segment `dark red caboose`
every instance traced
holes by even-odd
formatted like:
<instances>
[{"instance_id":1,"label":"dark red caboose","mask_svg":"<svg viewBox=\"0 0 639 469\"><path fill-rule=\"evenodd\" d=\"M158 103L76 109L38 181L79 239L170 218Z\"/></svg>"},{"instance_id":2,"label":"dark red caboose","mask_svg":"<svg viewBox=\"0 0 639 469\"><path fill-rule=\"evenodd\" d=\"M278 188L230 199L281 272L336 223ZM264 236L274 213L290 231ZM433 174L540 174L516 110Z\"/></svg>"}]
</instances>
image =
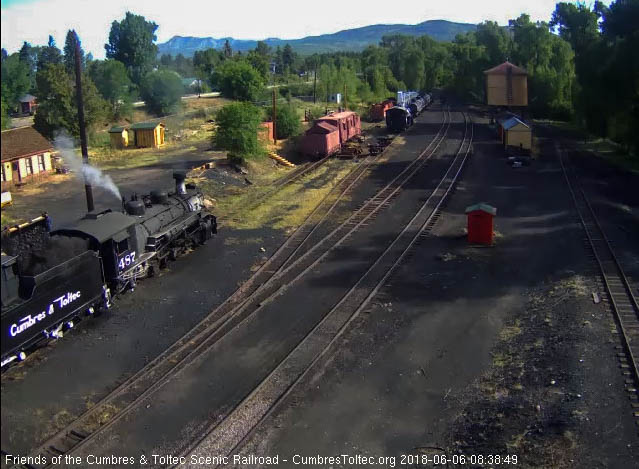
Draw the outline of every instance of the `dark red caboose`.
<instances>
[{"instance_id":1,"label":"dark red caboose","mask_svg":"<svg viewBox=\"0 0 639 469\"><path fill-rule=\"evenodd\" d=\"M345 112L336 113L325 116L316 120L313 125L305 134L300 143L300 150L303 154L315 157L320 157L329 156L339 152L342 144L355 137L361 134L361 122L358 114L350 111L343 111Z\"/></svg>"},{"instance_id":2,"label":"dark red caboose","mask_svg":"<svg viewBox=\"0 0 639 469\"><path fill-rule=\"evenodd\" d=\"M467 207L465 211L467 218L468 242L472 244L492 244L493 240L493 220L496 215L496 208L484 203L480 203Z\"/></svg>"},{"instance_id":3,"label":"dark red caboose","mask_svg":"<svg viewBox=\"0 0 639 469\"><path fill-rule=\"evenodd\" d=\"M305 134L301 142L300 151L304 154L317 158L329 156L340 151L341 146L339 138L339 131L336 127L327 122L321 121L316 121L310 129Z\"/></svg>"},{"instance_id":4,"label":"dark red caboose","mask_svg":"<svg viewBox=\"0 0 639 469\"><path fill-rule=\"evenodd\" d=\"M359 116L357 113L350 111L342 111L344 112L334 113L320 118L315 122L326 122L338 128L340 143L344 143L352 138L361 134L361 124Z\"/></svg>"}]
</instances>

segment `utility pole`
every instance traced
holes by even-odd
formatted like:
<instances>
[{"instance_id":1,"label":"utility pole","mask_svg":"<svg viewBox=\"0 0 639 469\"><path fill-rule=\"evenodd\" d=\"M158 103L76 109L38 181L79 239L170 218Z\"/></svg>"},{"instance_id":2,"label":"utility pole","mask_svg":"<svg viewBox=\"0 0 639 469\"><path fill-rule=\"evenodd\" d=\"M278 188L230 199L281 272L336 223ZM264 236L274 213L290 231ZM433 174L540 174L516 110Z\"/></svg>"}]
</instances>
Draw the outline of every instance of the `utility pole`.
<instances>
[{"instance_id":1,"label":"utility pole","mask_svg":"<svg viewBox=\"0 0 639 469\"><path fill-rule=\"evenodd\" d=\"M346 92L346 83L344 83L343 92L343 98L344 106L344 110L347 110Z\"/></svg>"},{"instance_id":2,"label":"utility pole","mask_svg":"<svg viewBox=\"0 0 639 469\"><path fill-rule=\"evenodd\" d=\"M75 35L75 65L76 93L78 113L82 159L84 165L89 165L87 142L86 128L83 105L81 69L81 55L80 42L76 32ZM92 187L87 181L85 176L85 189L87 204L87 210L90 212L94 210L94 205Z\"/></svg>"},{"instance_id":3,"label":"utility pole","mask_svg":"<svg viewBox=\"0 0 639 469\"><path fill-rule=\"evenodd\" d=\"M276 91L274 88L272 91L272 106L273 112L272 110L273 118L273 138L275 146L277 144L276 129Z\"/></svg>"},{"instance_id":4,"label":"utility pole","mask_svg":"<svg viewBox=\"0 0 639 469\"><path fill-rule=\"evenodd\" d=\"M316 95L317 77L317 59L315 62L314 78L313 95L313 101L315 105L316 103Z\"/></svg>"}]
</instances>

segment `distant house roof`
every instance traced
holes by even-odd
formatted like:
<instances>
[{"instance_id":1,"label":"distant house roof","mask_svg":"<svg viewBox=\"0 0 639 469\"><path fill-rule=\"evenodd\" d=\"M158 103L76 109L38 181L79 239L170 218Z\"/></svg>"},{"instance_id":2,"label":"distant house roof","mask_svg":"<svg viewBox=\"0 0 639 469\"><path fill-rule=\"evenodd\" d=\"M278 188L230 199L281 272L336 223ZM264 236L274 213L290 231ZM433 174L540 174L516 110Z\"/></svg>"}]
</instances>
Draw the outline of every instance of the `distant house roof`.
<instances>
[{"instance_id":1,"label":"distant house roof","mask_svg":"<svg viewBox=\"0 0 639 469\"><path fill-rule=\"evenodd\" d=\"M497 66L483 72L485 74L493 74L506 75L511 68L513 75L527 75L526 70L511 63L507 61Z\"/></svg>"},{"instance_id":2,"label":"distant house roof","mask_svg":"<svg viewBox=\"0 0 639 469\"><path fill-rule=\"evenodd\" d=\"M120 133L125 130L128 129L128 126L114 126L107 132L112 133Z\"/></svg>"},{"instance_id":3,"label":"distant house roof","mask_svg":"<svg viewBox=\"0 0 639 469\"><path fill-rule=\"evenodd\" d=\"M34 96L30 94L26 94L20 98L19 101L22 103L35 101L37 98Z\"/></svg>"},{"instance_id":4,"label":"distant house roof","mask_svg":"<svg viewBox=\"0 0 639 469\"><path fill-rule=\"evenodd\" d=\"M130 128L130 129L135 130L150 129L154 129L159 126L164 126L164 124L160 122L141 122L139 123L133 124Z\"/></svg>"},{"instance_id":5,"label":"distant house roof","mask_svg":"<svg viewBox=\"0 0 639 469\"><path fill-rule=\"evenodd\" d=\"M496 216L497 210L496 208L488 204L484 203L479 203L467 207L465 210L465 213L468 213L476 211L482 211L490 214L494 216Z\"/></svg>"},{"instance_id":6,"label":"distant house roof","mask_svg":"<svg viewBox=\"0 0 639 469\"><path fill-rule=\"evenodd\" d=\"M501 123L502 127L506 130L510 130L518 125L522 125L527 128L531 128L528 125L516 117L512 117L508 119Z\"/></svg>"},{"instance_id":7,"label":"distant house roof","mask_svg":"<svg viewBox=\"0 0 639 469\"><path fill-rule=\"evenodd\" d=\"M53 147L48 140L31 126L7 130L1 132L1 162L8 161L45 152L52 151Z\"/></svg>"},{"instance_id":8,"label":"distant house roof","mask_svg":"<svg viewBox=\"0 0 639 469\"><path fill-rule=\"evenodd\" d=\"M189 86L193 84L198 82L198 78L193 77L191 78L182 78L181 81L184 86Z\"/></svg>"}]
</instances>

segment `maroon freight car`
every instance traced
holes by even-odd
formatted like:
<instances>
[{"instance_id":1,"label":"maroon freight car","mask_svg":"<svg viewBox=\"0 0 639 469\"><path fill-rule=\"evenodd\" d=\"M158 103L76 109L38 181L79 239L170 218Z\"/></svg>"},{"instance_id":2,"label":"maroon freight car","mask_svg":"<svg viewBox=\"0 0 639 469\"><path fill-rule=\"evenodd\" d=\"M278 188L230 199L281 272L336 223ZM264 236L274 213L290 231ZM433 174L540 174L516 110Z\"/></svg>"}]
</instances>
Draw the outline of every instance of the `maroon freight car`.
<instances>
[{"instance_id":1,"label":"maroon freight car","mask_svg":"<svg viewBox=\"0 0 639 469\"><path fill-rule=\"evenodd\" d=\"M386 111L395 105L395 101L388 99L379 103L371 105L370 114L371 120L376 121L380 121L384 120L386 115Z\"/></svg>"},{"instance_id":2,"label":"maroon freight car","mask_svg":"<svg viewBox=\"0 0 639 469\"><path fill-rule=\"evenodd\" d=\"M311 128L307 131L302 139L300 149L303 154L318 157L330 156L340 151L341 145L352 138L361 134L361 122L358 114L350 111L335 113L323 117L316 120Z\"/></svg>"}]
</instances>

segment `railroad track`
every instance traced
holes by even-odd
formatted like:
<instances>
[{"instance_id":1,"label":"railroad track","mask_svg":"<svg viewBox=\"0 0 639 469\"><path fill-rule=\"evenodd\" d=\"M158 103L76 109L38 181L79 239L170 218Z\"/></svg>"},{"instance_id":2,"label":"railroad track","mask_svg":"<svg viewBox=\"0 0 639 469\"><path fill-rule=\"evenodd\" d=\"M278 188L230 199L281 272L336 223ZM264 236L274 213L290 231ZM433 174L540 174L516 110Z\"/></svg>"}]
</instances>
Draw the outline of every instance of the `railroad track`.
<instances>
[{"instance_id":1,"label":"railroad track","mask_svg":"<svg viewBox=\"0 0 639 469\"><path fill-rule=\"evenodd\" d=\"M415 244L433 227L439 216L440 210L454 188L472 148L473 132L472 122L464 113L465 126L464 137L454 158L441 180L411 220L344 297L305 335L299 343L257 387L225 416L212 421L200 437L181 452L181 456L188 458L191 453L224 456L239 453L243 446L259 427L291 394L295 388L325 356L329 354L338 340L388 281L398 267L404 263ZM185 464L171 466L191 469L200 466Z\"/></svg>"},{"instance_id":2,"label":"railroad track","mask_svg":"<svg viewBox=\"0 0 639 469\"><path fill-rule=\"evenodd\" d=\"M286 287L276 282L289 278L298 279L326 256L319 256L299 272L302 257L308 262L309 252L318 253L318 249L311 248L294 262L288 262L301 252L297 248L306 241L329 216L337 205L353 188L383 153L362 162L338 184L301 225L259 270L208 316L146 366L124 382L93 407L47 440L32 452L30 456L44 455L49 462L52 456L71 454L84 446L98 434L106 430L183 368L194 358L207 350L222 337L254 311L248 307L260 308L263 302L281 294ZM436 150L444 140L450 124L450 111L446 111L438 133L423 152L399 175L380 192L385 191L383 199L377 198L379 194L370 199L352 216L340 226L350 223L356 214L359 222L349 228L341 238L335 236L339 228L330 233L331 238L341 242L367 220L388 204L400 188L398 184L401 175L404 185ZM17 467L44 468L49 465L37 466L13 466ZM325 254L332 249L329 245Z\"/></svg>"},{"instance_id":3,"label":"railroad track","mask_svg":"<svg viewBox=\"0 0 639 469\"><path fill-rule=\"evenodd\" d=\"M272 183L272 186L279 188L283 187L314 171L324 164L328 161L330 157L325 157L316 161L308 163L293 170L283 177L276 180Z\"/></svg>"},{"instance_id":4,"label":"railroad track","mask_svg":"<svg viewBox=\"0 0 639 469\"><path fill-rule=\"evenodd\" d=\"M620 331L620 335L623 351L620 357L622 372L627 378L625 382L626 390L630 395L639 397L639 372L638 368L639 352L639 306L631 286L615 253L589 201L585 192L580 186L578 176L570 164L570 159L564 157L560 148L556 143L556 149L559 156L559 160L581 224L585 233L587 243L591 250L599 268L610 306ZM635 407L635 417L639 417Z\"/></svg>"}]
</instances>

